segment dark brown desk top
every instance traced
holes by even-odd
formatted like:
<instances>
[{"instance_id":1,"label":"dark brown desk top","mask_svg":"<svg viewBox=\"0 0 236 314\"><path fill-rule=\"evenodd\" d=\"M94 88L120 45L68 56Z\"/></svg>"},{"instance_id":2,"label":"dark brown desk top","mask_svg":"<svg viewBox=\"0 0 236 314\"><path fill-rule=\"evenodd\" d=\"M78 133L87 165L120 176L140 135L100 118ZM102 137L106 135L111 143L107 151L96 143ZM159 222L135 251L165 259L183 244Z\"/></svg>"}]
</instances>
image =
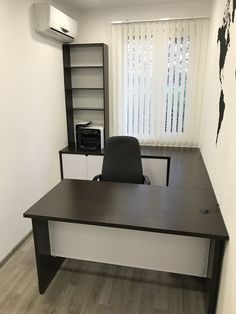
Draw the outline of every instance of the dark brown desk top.
<instances>
[{"instance_id":1,"label":"dark brown desk top","mask_svg":"<svg viewBox=\"0 0 236 314\"><path fill-rule=\"evenodd\" d=\"M212 190L204 189L178 188L140 185L136 184L127 184L107 182L100 182L77 180L69 180L67 179L62 181L32 207L24 213L24 217L51 220L97 225L156 232L189 236L228 240L228 234L221 215L217 205L217 201ZM208 214L204 214L198 211L207 209L211 212Z\"/></svg>"}]
</instances>

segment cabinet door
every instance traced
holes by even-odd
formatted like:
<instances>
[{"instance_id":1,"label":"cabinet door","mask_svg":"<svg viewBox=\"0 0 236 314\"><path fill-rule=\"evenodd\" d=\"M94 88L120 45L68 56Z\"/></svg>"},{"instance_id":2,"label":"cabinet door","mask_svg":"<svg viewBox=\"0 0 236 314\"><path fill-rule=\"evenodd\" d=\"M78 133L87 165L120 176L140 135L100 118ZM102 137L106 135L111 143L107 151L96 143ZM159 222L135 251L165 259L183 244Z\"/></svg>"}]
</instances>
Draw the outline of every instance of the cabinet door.
<instances>
[{"instance_id":1,"label":"cabinet door","mask_svg":"<svg viewBox=\"0 0 236 314\"><path fill-rule=\"evenodd\" d=\"M88 176L88 180L92 180L96 175L101 174L102 169L103 157L104 156L94 156L91 155L87 156L87 162Z\"/></svg>"},{"instance_id":2,"label":"cabinet door","mask_svg":"<svg viewBox=\"0 0 236 314\"><path fill-rule=\"evenodd\" d=\"M62 160L63 172L64 178L73 179L82 179L86 180L87 178L87 168L86 157L85 155L69 154L62 154Z\"/></svg>"},{"instance_id":3,"label":"cabinet door","mask_svg":"<svg viewBox=\"0 0 236 314\"><path fill-rule=\"evenodd\" d=\"M149 177L152 185L166 186L167 170L167 159L147 158L142 158L143 173Z\"/></svg>"}]
</instances>

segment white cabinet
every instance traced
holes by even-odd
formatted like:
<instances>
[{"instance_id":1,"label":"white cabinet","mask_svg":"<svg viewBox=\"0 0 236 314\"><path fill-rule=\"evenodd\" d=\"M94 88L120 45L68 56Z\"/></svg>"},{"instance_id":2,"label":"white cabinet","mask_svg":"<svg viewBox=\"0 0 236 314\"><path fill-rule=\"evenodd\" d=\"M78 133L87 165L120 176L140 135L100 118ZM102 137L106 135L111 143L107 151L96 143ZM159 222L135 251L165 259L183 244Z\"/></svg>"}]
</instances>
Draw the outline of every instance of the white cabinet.
<instances>
[{"instance_id":1,"label":"white cabinet","mask_svg":"<svg viewBox=\"0 0 236 314\"><path fill-rule=\"evenodd\" d=\"M82 179L86 180L87 178L87 164L86 157L85 155L73 154L62 154L62 158L63 174L64 178L71 179Z\"/></svg>"},{"instance_id":2,"label":"white cabinet","mask_svg":"<svg viewBox=\"0 0 236 314\"><path fill-rule=\"evenodd\" d=\"M101 174L102 170L103 156L98 156L91 155L87 156L87 178L88 180L92 180L96 175Z\"/></svg>"},{"instance_id":3,"label":"white cabinet","mask_svg":"<svg viewBox=\"0 0 236 314\"><path fill-rule=\"evenodd\" d=\"M62 162L63 172L64 178L92 180L97 174L101 174L103 160L103 156L89 155L88 156L77 154L62 154ZM142 158L143 173L149 177L152 185L166 186L167 174L167 159L149 158Z\"/></svg>"},{"instance_id":4,"label":"white cabinet","mask_svg":"<svg viewBox=\"0 0 236 314\"><path fill-rule=\"evenodd\" d=\"M62 154L62 159L63 177L69 179L74 179L91 180L95 177L94 176L101 173L102 168L103 156L101 156L89 155L89 156L77 154Z\"/></svg>"}]
</instances>

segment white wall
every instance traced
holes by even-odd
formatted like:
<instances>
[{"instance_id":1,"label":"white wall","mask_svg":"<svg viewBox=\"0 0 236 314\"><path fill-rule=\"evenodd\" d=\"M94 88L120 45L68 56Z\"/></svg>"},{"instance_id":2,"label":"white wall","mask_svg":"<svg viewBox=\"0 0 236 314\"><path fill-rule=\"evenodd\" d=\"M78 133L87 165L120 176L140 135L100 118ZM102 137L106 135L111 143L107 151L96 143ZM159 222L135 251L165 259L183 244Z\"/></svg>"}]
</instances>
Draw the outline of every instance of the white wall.
<instances>
[{"instance_id":1,"label":"white wall","mask_svg":"<svg viewBox=\"0 0 236 314\"><path fill-rule=\"evenodd\" d=\"M236 117L236 82L235 78L236 62L235 56L236 50L236 21L231 27L231 42L225 64L224 73L223 85L226 107L217 147L216 144L216 132L218 120L218 108L220 91L219 74L219 46L217 46L217 37L218 29L222 24L222 19L225 6L227 0L215 0L212 20L210 29L207 74L205 88L205 97L203 107L205 108L204 115L202 133L202 153L224 218L230 237L225 254L217 313L224 314L231 314L236 313L235 291L236 275L236 183L236 143L235 139L236 129L236 125L235 121Z\"/></svg>"},{"instance_id":2,"label":"white wall","mask_svg":"<svg viewBox=\"0 0 236 314\"><path fill-rule=\"evenodd\" d=\"M153 6L149 6L120 8L115 8L88 10L77 12L71 12L71 15L78 20L78 24L79 30L77 38L77 42L81 43L102 42L108 44L110 49L111 37L111 28L110 23L111 21L130 20L142 20L164 18L183 17L206 16L210 16L211 10L211 1L189 3L187 0L185 3L173 4L161 4Z\"/></svg>"},{"instance_id":3,"label":"white wall","mask_svg":"<svg viewBox=\"0 0 236 314\"><path fill-rule=\"evenodd\" d=\"M29 220L22 217L23 212L31 206L60 180L60 172L58 156L58 150L66 146L66 125L64 95L63 70L61 44L56 43L49 39L43 38L32 29L32 13L31 4L36 1L31 0L13 1L0 1L0 20L1 32L0 39L1 43L0 56L0 143L1 147L0 166L0 262L31 229L31 224Z\"/></svg>"}]
</instances>

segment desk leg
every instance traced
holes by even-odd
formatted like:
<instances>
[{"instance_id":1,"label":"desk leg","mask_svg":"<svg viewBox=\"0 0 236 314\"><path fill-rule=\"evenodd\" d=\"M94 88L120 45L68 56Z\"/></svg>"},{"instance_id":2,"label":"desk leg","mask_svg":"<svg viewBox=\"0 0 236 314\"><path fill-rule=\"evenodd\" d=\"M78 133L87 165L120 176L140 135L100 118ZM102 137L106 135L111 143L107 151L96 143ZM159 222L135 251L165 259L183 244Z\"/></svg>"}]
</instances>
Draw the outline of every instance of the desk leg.
<instances>
[{"instance_id":1,"label":"desk leg","mask_svg":"<svg viewBox=\"0 0 236 314\"><path fill-rule=\"evenodd\" d=\"M206 280L206 286L205 284L206 292L206 313L209 314L216 314L216 310L219 288L221 271L224 252L224 250L225 242L221 240L211 240L210 249L208 268L208 276Z\"/></svg>"},{"instance_id":2,"label":"desk leg","mask_svg":"<svg viewBox=\"0 0 236 314\"><path fill-rule=\"evenodd\" d=\"M35 253L38 277L39 293L43 294L54 277L64 260L64 258L60 257L55 257L51 256L49 236L48 221L40 219L32 219L33 232L35 249Z\"/></svg>"}]
</instances>

